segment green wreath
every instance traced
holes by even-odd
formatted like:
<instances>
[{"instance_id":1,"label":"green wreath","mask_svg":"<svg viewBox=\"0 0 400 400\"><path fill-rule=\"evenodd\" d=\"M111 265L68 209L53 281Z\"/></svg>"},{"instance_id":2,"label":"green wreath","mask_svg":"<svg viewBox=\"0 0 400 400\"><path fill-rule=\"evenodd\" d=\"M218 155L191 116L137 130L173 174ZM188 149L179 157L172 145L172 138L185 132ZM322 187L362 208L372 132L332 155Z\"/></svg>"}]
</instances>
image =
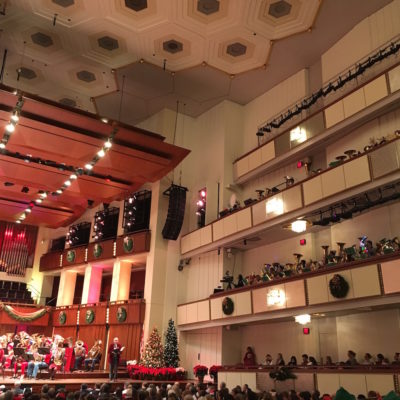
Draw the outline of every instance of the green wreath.
<instances>
[{"instance_id":1,"label":"green wreath","mask_svg":"<svg viewBox=\"0 0 400 400\"><path fill-rule=\"evenodd\" d=\"M95 244L93 248L93 255L95 258L99 258L102 255L103 251L103 247L99 244Z\"/></svg>"},{"instance_id":2,"label":"green wreath","mask_svg":"<svg viewBox=\"0 0 400 400\"><path fill-rule=\"evenodd\" d=\"M75 251L73 250L69 250L67 253L66 257L67 261L67 262L72 263L75 261L76 255Z\"/></svg>"},{"instance_id":3,"label":"green wreath","mask_svg":"<svg viewBox=\"0 0 400 400\"><path fill-rule=\"evenodd\" d=\"M234 311L234 303L232 299L226 296L222 302L222 310L225 315L231 315Z\"/></svg>"},{"instance_id":4,"label":"green wreath","mask_svg":"<svg viewBox=\"0 0 400 400\"><path fill-rule=\"evenodd\" d=\"M131 237L127 236L123 239L123 248L125 253L129 253L132 252L134 245L133 239Z\"/></svg>"},{"instance_id":5,"label":"green wreath","mask_svg":"<svg viewBox=\"0 0 400 400\"><path fill-rule=\"evenodd\" d=\"M94 322L95 318L95 312L91 309L87 309L85 315L85 322L88 324L90 324Z\"/></svg>"},{"instance_id":6,"label":"green wreath","mask_svg":"<svg viewBox=\"0 0 400 400\"><path fill-rule=\"evenodd\" d=\"M330 279L329 284L329 286L330 292L333 297L341 299L346 297L348 293L349 289L349 285L347 281L346 281L344 277L338 274L336 274Z\"/></svg>"},{"instance_id":7,"label":"green wreath","mask_svg":"<svg viewBox=\"0 0 400 400\"><path fill-rule=\"evenodd\" d=\"M63 311L62 310L59 314L58 318L60 325L64 325L66 323L67 317L66 313Z\"/></svg>"},{"instance_id":8,"label":"green wreath","mask_svg":"<svg viewBox=\"0 0 400 400\"><path fill-rule=\"evenodd\" d=\"M126 321L127 317L127 312L125 308L123 307L118 307L117 309L116 318L117 316L117 321L121 323Z\"/></svg>"}]
</instances>

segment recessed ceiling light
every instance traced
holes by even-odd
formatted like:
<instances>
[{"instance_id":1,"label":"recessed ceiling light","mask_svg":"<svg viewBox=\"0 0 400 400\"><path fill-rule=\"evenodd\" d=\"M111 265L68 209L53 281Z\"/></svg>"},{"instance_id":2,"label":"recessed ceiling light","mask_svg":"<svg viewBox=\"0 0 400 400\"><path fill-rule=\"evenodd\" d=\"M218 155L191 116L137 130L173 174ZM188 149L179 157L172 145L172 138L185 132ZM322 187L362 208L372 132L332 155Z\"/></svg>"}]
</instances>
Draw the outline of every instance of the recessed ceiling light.
<instances>
[{"instance_id":1,"label":"recessed ceiling light","mask_svg":"<svg viewBox=\"0 0 400 400\"><path fill-rule=\"evenodd\" d=\"M85 169L90 170L94 169L93 168L93 165L88 163L88 164L85 165Z\"/></svg>"},{"instance_id":2,"label":"recessed ceiling light","mask_svg":"<svg viewBox=\"0 0 400 400\"><path fill-rule=\"evenodd\" d=\"M9 133L13 133L15 131L15 127L14 124L10 123L6 125L5 130Z\"/></svg>"},{"instance_id":3,"label":"recessed ceiling light","mask_svg":"<svg viewBox=\"0 0 400 400\"><path fill-rule=\"evenodd\" d=\"M97 154L100 158L104 157L105 153L106 152L102 149L100 151L99 150Z\"/></svg>"}]
</instances>

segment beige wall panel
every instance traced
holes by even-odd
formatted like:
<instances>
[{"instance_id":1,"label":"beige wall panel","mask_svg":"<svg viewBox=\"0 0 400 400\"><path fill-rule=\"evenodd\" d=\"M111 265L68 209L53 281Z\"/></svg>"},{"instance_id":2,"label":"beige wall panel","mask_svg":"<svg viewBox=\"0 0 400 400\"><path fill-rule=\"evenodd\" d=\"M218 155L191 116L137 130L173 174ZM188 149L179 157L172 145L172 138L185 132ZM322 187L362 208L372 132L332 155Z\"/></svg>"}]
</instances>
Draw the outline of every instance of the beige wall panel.
<instances>
[{"instance_id":1,"label":"beige wall panel","mask_svg":"<svg viewBox=\"0 0 400 400\"><path fill-rule=\"evenodd\" d=\"M366 105L368 106L380 100L388 95L386 80L386 76L382 75L368 84L364 86L364 90Z\"/></svg>"},{"instance_id":2,"label":"beige wall panel","mask_svg":"<svg viewBox=\"0 0 400 400\"><path fill-rule=\"evenodd\" d=\"M218 298L212 299L210 300L211 318L212 320L217 319L223 318L222 307L223 296Z\"/></svg>"},{"instance_id":3,"label":"beige wall panel","mask_svg":"<svg viewBox=\"0 0 400 400\"><path fill-rule=\"evenodd\" d=\"M325 113L326 128L329 128L340 122L345 119L344 113L344 109L343 102L344 101L340 100L329 107L325 109L324 113Z\"/></svg>"},{"instance_id":4,"label":"beige wall panel","mask_svg":"<svg viewBox=\"0 0 400 400\"><path fill-rule=\"evenodd\" d=\"M182 325L186 323L186 305L181 306L177 307L177 323L178 325Z\"/></svg>"},{"instance_id":5,"label":"beige wall panel","mask_svg":"<svg viewBox=\"0 0 400 400\"><path fill-rule=\"evenodd\" d=\"M254 391L256 391L257 386L257 382L256 376L258 375L254 372L248 373L241 373L241 386L245 385L243 384L248 384L249 388L250 388Z\"/></svg>"},{"instance_id":6,"label":"beige wall panel","mask_svg":"<svg viewBox=\"0 0 400 400\"><path fill-rule=\"evenodd\" d=\"M321 174L322 189L323 197L327 197L345 190L345 186L344 173L343 166L339 166L325 173Z\"/></svg>"},{"instance_id":7,"label":"beige wall panel","mask_svg":"<svg viewBox=\"0 0 400 400\"><path fill-rule=\"evenodd\" d=\"M329 301L328 292L328 288L327 284L326 275L322 275L313 278L307 279L308 295L310 305L323 303L327 303Z\"/></svg>"},{"instance_id":8,"label":"beige wall panel","mask_svg":"<svg viewBox=\"0 0 400 400\"><path fill-rule=\"evenodd\" d=\"M245 292L239 293L235 295L235 315L238 316L243 315L247 315L252 313L251 300L251 293L252 292L249 291Z\"/></svg>"},{"instance_id":9,"label":"beige wall panel","mask_svg":"<svg viewBox=\"0 0 400 400\"><path fill-rule=\"evenodd\" d=\"M323 196L322 191L322 183L321 176L319 175L314 178L307 181L302 184L303 188L304 204L308 205L320 200Z\"/></svg>"},{"instance_id":10,"label":"beige wall panel","mask_svg":"<svg viewBox=\"0 0 400 400\"><path fill-rule=\"evenodd\" d=\"M226 384L227 378L227 372L218 372L218 381L221 382L225 382Z\"/></svg>"},{"instance_id":11,"label":"beige wall panel","mask_svg":"<svg viewBox=\"0 0 400 400\"><path fill-rule=\"evenodd\" d=\"M220 220L212 224L213 234L213 240L216 241L224 237L224 231L223 220Z\"/></svg>"},{"instance_id":12,"label":"beige wall panel","mask_svg":"<svg viewBox=\"0 0 400 400\"><path fill-rule=\"evenodd\" d=\"M262 153L261 148L260 148L255 151L254 151L247 156L248 157L249 171L250 171L258 167L262 164Z\"/></svg>"},{"instance_id":13,"label":"beige wall panel","mask_svg":"<svg viewBox=\"0 0 400 400\"><path fill-rule=\"evenodd\" d=\"M378 391L381 395L385 395L391 391L391 390L395 390L394 383L394 379L392 374L366 374L366 381L367 391Z\"/></svg>"},{"instance_id":14,"label":"beige wall panel","mask_svg":"<svg viewBox=\"0 0 400 400\"><path fill-rule=\"evenodd\" d=\"M267 219L266 216L266 201L262 201L251 207L252 208L253 222L253 226L259 224L263 222Z\"/></svg>"},{"instance_id":15,"label":"beige wall panel","mask_svg":"<svg viewBox=\"0 0 400 400\"><path fill-rule=\"evenodd\" d=\"M391 143L381 148L376 150L369 155L371 161L372 173L374 178L378 178L385 175L390 173L398 169L400 165L399 160L400 153L398 151L398 140L397 142Z\"/></svg>"},{"instance_id":16,"label":"beige wall panel","mask_svg":"<svg viewBox=\"0 0 400 400\"><path fill-rule=\"evenodd\" d=\"M189 323L194 323L198 321L198 315L197 310L198 312L197 303L186 304L187 315L186 316L186 322Z\"/></svg>"},{"instance_id":17,"label":"beige wall panel","mask_svg":"<svg viewBox=\"0 0 400 400\"><path fill-rule=\"evenodd\" d=\"M329 288L328 286L328 298L330 302L332 301L345 300L354 298L354 291L351 273L351 270L348 270L344 271L340 271L339 274L348 282L349 286L349 290L347 296L343 299L337 299L330 294ZM327 285L329 286L329 280L333 278L334 274L335 273L331 273L331 274L326 275Z\"/></svg>"},{"instance_id":18,"label":"beige wall panel","mask_svg":"<svg viewBox=\"0 0 400 400\"><path fill-rule=\"evenodd\" d=\"M272 141L270 142L261 148L261 154L262 164L263 164L275 158L275 154L274 141Z\"/></svg>"},{"instance_id":19,"label":"beige wall panel","mask_svg":"<svg viewBox=\"0 0 400 400\"><path fill-rule=\"evenodd\" d=\"M210 311L209 300L205 300L207 301L202 301L197 303L197 320L198 322L207 321L210 319Z\"/></svg>"},{"instance_id":20,"label":"beige wall panel","mask_svg":"<svg viewBox=\"0 0 400 400\"><path fill-rule=\"evenodd\" d=\"M236 176L239 177L249 172L249 161L248 157L245 157L239 160L235 163L236 167Z\"/></svg>"},{"instance_id":21,"label":"beige wall panel","mask_svg":"<svg viewBox=\"0 0 400 400\"><path fill-rule=\"evenodd\" d=\"M207 225L207 226L201 229L200 232L200 238L201 246L203 246L212 242L212 225Z\"/></svg>"},{"instance_id":22,"label":"beige wall panel","mask_svg":"<svg viewBox=\"0 0 400 400\"><path fill-rule=\"evenodd\" d=\"M398 90L400 89L400 65L395 68L389 71L388 75L389 77L390 89L391 93L393 93Z\"/></svg>"},{"instance_id":23,"label":"beige wall panel","mask_svg":"<svg viewBox=\"0 0 400 400\"><path fill-rule=\"evenodd\" d=\"M237 228L237 223L236 214L233 214L228 216L223 219L223 227L224 237L236 233L238 229Z\"/></svg>"},{"instance_id":24,"label":"beige wall panel","mask_svg":"<svg viewBox=\"0 0 400 400\"><path fill-rule=\"evenodd\" d=\"M227 387L230 388L234 388L236 385L241 384L241 373L239 372L227 372L226 375L226 380L225 382Z\"/></svg>"},{"instance_id":25,"label":"beige wall panel","mask_svg":"<svg viewBox=\"0 0 400 400\"><path fill-rule=\"evenodd\" d=\"M345 118L347 118L362 110L362 109L366 107L365 98L363 88L359 89L354 92L343 98L343 102Z\"/></svg>"},{"instance_id":26,"label":"beige wall panel","mask_svg":"<svg viewBox=\"0 0 400 400\"><path fill-rule=\"evenodd\" d=\"M368 160L368 156L365 156L358 158L343 165L345 181L346 188L350 188L361 184L367 182L371 180Z\"/></svg>"},{"instance_id":27,"label":"beige wall panel","mask_svg":"<svg viewBox=\"0 0 400 400\"><path fill-rule=\"evenodd\" d=\"M385 294L394 293L400 292L400 260L395 260L387 262L381 264L382 275L383 279L384 290Z\"/></svg>"},{"instance_id":28,"label":"beige wall panel","mask_svg":"<svg viewBox=\"0 0 400 400\"><path fill-rule=\"evenodd\" d=\"M339 374L331 373L333 374L316 374L317 382L317 387L321 394L321 395L326 393L332 395L334 395L340 386L339 378Z\"/></svg>"},{"instance_id":29,"label":"beige wall panel","mask_svg":"<svg viewBox=\"0 0 400 400\"><path fill-rule=\"evenodd\" d=\"M189 251L190 251L190 234L182 237L181 238L181 253L183 254Z\"/></svg>"},{"instance_id":30,"label":"beige wall panel","mask_svg":"<svg viewBox=\"0 0 400 400\"><path fill-rule=\"evenodd\" d=\"M268 294L272 292L273 290L277 290L282 291L285 295L285 288L283 284L281 285L277 285L266 288L262 288L252 291L253 309L253 313L265 312L278 309L282 309L286 308L286 300L282 302L282 304L269 305L267 301L268 301Z\"/></svg>"},{"instance_id":31,"label":"beige wall panel","mask_svg":"<svg viewBox=\"0 0 400 400\"><path fill-rule=\"evenodd\" d=\"M201 246L201 240L200 233L200 229L194 231L189 235L190 237L190 250L195 249Z\"/></svg>"},{"instance_id":32,"label":"beige wall panel","mask_svg":"<svg viewBox=\"0 0 400 400\"><path fill-rule=\"evenodd\" d=\"M350 270L352 278L354 294L355 298L363 297L380 295L381 291L380 290L379 277L378 272L377 265L371 265L365 267L357 268Z\"/></svg>"},{"instance_id":33,"label":"beige wall panel","mask_svg":"<svg viewBox=\"0 0 400 400\"><path fill-rule=\"evenodd\" d=\"M304 281L302 280L292 282L284 284L286 299L286 304L287 308L305 306L306 304L304 285Z\"/></svg>"},{"instance_id":34,"label":"beige wall panel","mask_svg":"<svg viewBox=\"0 0 400 400\"><path fill-rule=\"evenodd\" d=\"M252 226L251 211L251 207L249 207L245 209L236 213L235 212L236 220L237 231L242 231L242 230L250 228Z\"/></svg>"},{"instance_id":35,"label":"beige wall panel","mask_svg":"<svg viewBox=\"0 0 400 400\"><path fill-rule=\"evenodd\" d=\"M303 206L302 201L301 185L297 185L297 186L287 190L282 193L284 206L284 213L299 209Z\"/></svg>"},{"instance_id":36,"label":"beige wall panel","mask_svg":"<svg viewBox=\"0 0 400 400\"><path fill-rule=\"evenodd\" d=\"M340 386L347 390L347 391L351 393L362 394L367 395L367 392L366 379L364 374L340 374L339 377Z\"/></svg>"}]
</instances>

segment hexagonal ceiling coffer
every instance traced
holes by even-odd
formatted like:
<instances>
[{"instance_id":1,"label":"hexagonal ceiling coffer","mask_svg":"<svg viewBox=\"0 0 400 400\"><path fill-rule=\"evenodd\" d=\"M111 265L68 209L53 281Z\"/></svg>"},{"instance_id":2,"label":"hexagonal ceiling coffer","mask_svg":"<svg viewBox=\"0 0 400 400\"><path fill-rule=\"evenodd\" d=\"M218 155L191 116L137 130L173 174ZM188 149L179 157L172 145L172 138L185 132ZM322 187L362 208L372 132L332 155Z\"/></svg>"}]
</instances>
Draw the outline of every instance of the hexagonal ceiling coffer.
<instances>
[{"instance_id":1,"label":"hexagonal ceiling coffer","mask_svg":"<svg viewBox=\"0 0 400 400\"><path fill-rule=\"evenodd\" d=\"M291 4L284 0L280 0L280 1L275 2L270 5L268 13L272 16L276 18L279 18L287 15L290 14L290 13L292 6Z\"/></svg>"},{"instance_id":2,"label":"hexagonal ceiling coffer","mask_svg":"<svg viewBox=\"0 0 400 400\"><path fill-rule=\"evenodd\" d=\"M75 100L68 98L63 98L59 100L59 103L64 105L67 106L72 107L76 107L77 104Z\"/></svg>"},{"instance_id":3,"label":"hexagonal ceiling coffer","mask_svg":"<svg viewBox=\"0 0 400 400\"><path fill-rule=\"evenodd\" d=\"M227 51L226 49L227 54L228 54L234 57L237 57L245 54L247 50L247 46L244 45L238 42L236 42L227 46Z\"/></svg>"},{"instance_id":4,"label":"hexagonal ceiling coffer","mask_svg":"<svg viewBox=\"0 0 400 400\"><path fill-rule=\"evenodd\" d=\"M35 71L31 69L24 67L20 67L17 71L18 74L19 72L19 77L21 77L25 79L31 80L37 77L37 75Z\"/></svg>"},{"instance_id":5,"label":"hexagonal ceiling coffer","mask_svg":"<svg viewBox=\"0 0 400 400\"><path fill-rule=\"evenodd\" d=\"M148 7L147 2L147 0L125 0L125 6L137 12L141 11L147 8Z\"/></svg>"},{"instance_id":6,"label":"hexagonal ceiling coffer","mask_svg":"<svg viewBox=\"0 0 400 400\"><path fill-rule=\"evenodd\" d=\"M183 45L182 43L172 39L173 40L171 40L164 42L163 43L163 49L168 52L174 54L179 52L183 50Z\"/></svg>"},{"instance_id":7,"label":"hexagonal ceiling coffer","mask_svg":"<svg viewBox=\"0 0 400 400\"><path fill-rule=\"evenodd\" d=\"M99 47L111 51L119 48L119 45L118 40L113 38L109 36L103 36L97 40L98 42Z\"/></svg>"},{"instance_id":8,"label":"hexagonal ceiling coffer","mask_svg":"<svg viewBox=\"0 0 400 400\"><path fill-rule=\"evenodd\" d=\"M77 78L82 81L89 83L95 81L96 79L96 78L95 74L91 72L86 70L82 70L82 71L77 72Z\"/></svg>"},{"instance_id":9,"label":"hexagonal ceiling coffer","mask_svg":"<svg viewBox=\"0 0 400 400\"><path fill-rule=\"evenodd\" d=\"M52 39L51 36L48 35L41 32L37 32L31 35L32 42L43 47L49 47L53 45L54 44Z\"/></svg>"},{"instance_id":10,"label":"hexagonal ceiling coffer","mask_svg":"<svg viewBox=\"0 0 400 400\"><path fill-rule=\"evenodd\" d=\"M52 0L52 2L60 6L65 8L70 6L74 4L74 0Z\"/></svg>"},{"instance_id":11,"label":"hexagonal ceiling coffer","mask_svg":"<svg viewBox=\"0 0 400 400\"><path fill-rule=\"evenodd\" d=\"M219 0L198 0L197 3L197 11L198 11L206 15L209 15L218 12L220 7Z\"/></svg>"}]
</instances>

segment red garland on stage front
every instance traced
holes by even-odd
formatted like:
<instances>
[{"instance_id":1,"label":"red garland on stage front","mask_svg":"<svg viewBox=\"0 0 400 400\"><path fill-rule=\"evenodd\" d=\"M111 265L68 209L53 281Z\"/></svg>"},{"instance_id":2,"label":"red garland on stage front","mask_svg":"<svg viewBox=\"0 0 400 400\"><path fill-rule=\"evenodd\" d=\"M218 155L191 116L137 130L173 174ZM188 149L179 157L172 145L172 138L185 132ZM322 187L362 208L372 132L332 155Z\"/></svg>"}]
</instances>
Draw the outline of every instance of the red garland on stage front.
<instances>
[{"instance_id":1,"label":"red garland on stage front","mask_svg":"<svg viewBox=\"0 0 400 400\"><path fill-rule=\"evenodd\" d=\"M97 339L89 351L87 344L80 340L78 340L74 343L72 338L64 338L59 335L55 335L51 338L40 334L35 334L29 335L26 331L21 331L16 334L8 333L0 337L0 365L13 370L13 377L17 377L29 379L36 379L40 370L47 370L50 374L50 379L55 379L58 372L86 371L93 371L96 365L100 364L102 353L102 341ZM114 338L114 344L110 345L108 355L113 363L113 372L115 369L115 375L114 379L116 379L116 373L115 362L119 362L119 356L123 348L118 342L116 346Z\"/></svg>"}]
</instances>

